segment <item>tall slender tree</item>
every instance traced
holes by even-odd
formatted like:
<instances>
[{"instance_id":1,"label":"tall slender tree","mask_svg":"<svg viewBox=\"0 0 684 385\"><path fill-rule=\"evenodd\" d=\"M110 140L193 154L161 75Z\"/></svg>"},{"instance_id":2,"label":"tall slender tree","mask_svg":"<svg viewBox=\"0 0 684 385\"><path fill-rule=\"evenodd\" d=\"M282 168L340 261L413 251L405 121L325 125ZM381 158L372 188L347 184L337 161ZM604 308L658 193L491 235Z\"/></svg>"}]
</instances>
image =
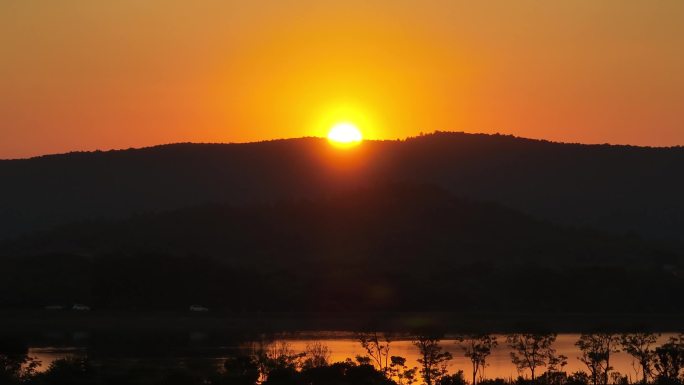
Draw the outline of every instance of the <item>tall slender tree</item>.
<instances>
[{"instance_id":1,"label":"tall slender tree","mask_svg":"<svg viewBox=\"0 0 684 385\"><path fill-rule=\"evenodd\" d=\"M377 332L366 332L364 333L358 333L356 336L360 343L367 353L374 365L387 376L389 376L390 356L390 346L392 339L390 333L382 333L382 335Z\"/></svg>"},{"instance_id":2,"label":"tall slender tree","mask_svg":"<svg viewBox=\"0 0 684 385\"><path fill-rule=\"evenodd\" d=\"M651 375L652 377L653 364L655 357L655 350L650 347L656 343L659 334L649 333L633 333L631 334L622 334L620 337L620 344L623 350L634 358L639 364L642 375L642 381L645 385Z\"/></svg>"},{"instance_id":3,"label":"tall slender tree","mask_svg":"<svg viewBox=\"0 0 684 385\"><path fill-rule=\"evenodd\" d=\"M619 338L617 335L608 333L598 333L594 334L582 334L575 345L580 349L581 355L578 359L586 365L590 372L593 385L604 384L608 384L609 377L609 373L613 368L610 364L611 354L619 352Z\"/></svg>"},{"instance_id":4,"label":"tall slender tree","mask_svg":"<svg viewBox=\"0 0 684 385\"><path fill-rule=\"evenodd\" d=\"M486 358L491 355L492 351L498 344L496 336L493 336L489 334L474 334L470 335L457 336L457 342L463 350L464 356L470 359L472 366L472 385L476 385L477 381L477 376L479 373L481 378L484 378L484 371L487 365Z\"/></svg>"},{"instance_id":5,"label":"tall slender tree","mask_svg":"<svg viewBox=\"0 0 684 385\"><path fill-rule=\"evenodd\" d=\"M421 368L420 373L426 385L432 385L437 383L447 372L447 366L452 357L451 353L444 351L440 344L440 338L434 335L428 334L423 334L415 337L413 343L419 350L420 357L417 361L421 364Z\"/></svg>"},{"instance_id":6,"label":"tall slender tree","mask_svg":"<svg viewBox=\"0 0 684 385\"><path fill-rule=\"evenodd\" d=\"M536 377L536 372L539 367L543 367L548 365L549 359L555 355L555 351L552 346L558 336L554 333L529 333L525 334L512 334L507 336L507 343L513 350L510 354L512 362L520 372L530 369L531 380L534 381Z\"/></svg>"}]
</instances>

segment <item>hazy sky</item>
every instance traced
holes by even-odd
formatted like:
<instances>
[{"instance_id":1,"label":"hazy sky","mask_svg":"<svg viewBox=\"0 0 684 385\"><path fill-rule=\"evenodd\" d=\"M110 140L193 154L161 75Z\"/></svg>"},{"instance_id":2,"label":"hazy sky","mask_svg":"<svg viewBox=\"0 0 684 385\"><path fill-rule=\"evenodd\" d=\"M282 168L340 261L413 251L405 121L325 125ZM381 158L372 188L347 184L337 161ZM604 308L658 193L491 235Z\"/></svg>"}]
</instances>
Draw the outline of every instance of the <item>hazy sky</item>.
<instances>
[{"instance_id":1,"label":"hazy sky","mask_svg":"<svg viewBox=\"0 0 684 385\"><path fill-rule=\"evenodd\" d=\"M684 0L554 1L413 1L401 0L285 1L63 0L0 0L0 159L66 151L135 147L180 141L229 142L324 134L333 121L355 121L369 138L398 138L436 130L501 133L563 141L665 145L684 144Z\"/></svg>"}]
</instances>

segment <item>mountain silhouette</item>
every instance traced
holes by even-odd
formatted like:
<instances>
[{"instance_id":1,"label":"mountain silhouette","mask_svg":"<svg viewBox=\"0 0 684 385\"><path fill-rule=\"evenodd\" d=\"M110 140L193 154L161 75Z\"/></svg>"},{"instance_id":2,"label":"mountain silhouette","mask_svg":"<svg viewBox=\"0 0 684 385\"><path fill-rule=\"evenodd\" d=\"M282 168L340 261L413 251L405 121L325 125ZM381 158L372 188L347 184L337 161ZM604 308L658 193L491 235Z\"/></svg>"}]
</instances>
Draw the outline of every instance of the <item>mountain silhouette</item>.
<instances>
[{"instance_id":1,"label":"mountain silhouette","mask_svg":"<svg viewBox=\"0 0 684 385\"><path fill-rule=\"evenodd\" d=\"M649 148L625 146L568 144L518 138L510 136L439 132L401 141L366 141L359 147L348 150L333 149L324 139L304 138L242 144L178 144L131 150L63 154L20 160L0 160L0 238L7 238L75 221L97 218L124 218L137 213L170 210L209 203L236 205L276 202L285 199L316 199L347 190L371 186L377 183L426 183L438 186L458 196L499 203L539 219L581 227L590 227L619 234L633 234L651 238L684 240L684 179L680 176L684 165L684 148Z\"/></svg>"}]
</instances>

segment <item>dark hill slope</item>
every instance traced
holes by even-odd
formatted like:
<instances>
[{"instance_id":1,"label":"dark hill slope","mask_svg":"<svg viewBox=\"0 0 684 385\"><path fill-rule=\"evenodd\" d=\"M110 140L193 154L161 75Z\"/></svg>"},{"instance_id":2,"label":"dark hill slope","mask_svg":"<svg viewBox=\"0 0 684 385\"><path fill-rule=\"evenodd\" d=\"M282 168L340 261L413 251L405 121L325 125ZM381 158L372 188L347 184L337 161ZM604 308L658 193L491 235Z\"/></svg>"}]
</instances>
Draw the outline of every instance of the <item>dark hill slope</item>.
<instances>
[{"instance_id":1,"label":"dark hill slope","mask_svg":"<svg viewBox=\"0 0 684 385\"><path fill-rule=\"evenodd\" d=\"M400 184L334 194L329 198L240 207L209 205L141 216L119 221L94 221L63 226L53 231L1 244L0 306L41 306L47 303L86 302L100 308L182 308L196 302L231 310L420 311L571 311L606 312L645 311L677 312L681 307L684 290L683 280L663 265L677 266L679 256L661 251L640 240L554 226L500 206L456 198L436 187ZM569 309L567 304L577 304L578 309Z\"/></svg>"},{"instance_id":2,"label":"dark hill slope","mask_svg":"<svg viewBox=\"0 0 684 385\"><path fill-rule=\"evenodd\" d=\"M235 265L309 263L347 263L355 259L360 263L372 266L375 261L391 261L396 265L423 263L454 265L472 263L489 263L500 265L531 263L555 267L570 265L659 265L677 262L673 254L661 252L644 241L630 237L608 236L597 232L555 226L493 203L484 203L454 197L442 189L427 185L391 184L336 194L324 199L284 201L265 205L249 205L237 207L215 204L153 214L138 215L126 220L105 220L80 222L0 244L0 253L6 255L31 255L53 253L88 255L92 256L156 254L174 256L201 255L223 260Z\"/></svg>"},{"instance_id":3,"label":"dark hill slope","mask_svg":"<svg viewBox=\"0 0 684 385\"><path fill-rule=\"evenodd\" d=\"M411 182L436 184L458 195L497 202L540 218L568 224L585 225L615 232L633 232L649 236L684 239L684 188L684 148L643 148L622 146L562 144L511 137L454 133L438 133L402 141L368 141L358 148L348 151L333 149L324 140L310 138L243 144L181 144L134 150L69 154L22 160L0 161L0 237L92 217L125 217L136 212L173 209L212 202L219 203L271 202L285 198L318 198L343 189L383 182Z\"/></svg>"}]
</instances>

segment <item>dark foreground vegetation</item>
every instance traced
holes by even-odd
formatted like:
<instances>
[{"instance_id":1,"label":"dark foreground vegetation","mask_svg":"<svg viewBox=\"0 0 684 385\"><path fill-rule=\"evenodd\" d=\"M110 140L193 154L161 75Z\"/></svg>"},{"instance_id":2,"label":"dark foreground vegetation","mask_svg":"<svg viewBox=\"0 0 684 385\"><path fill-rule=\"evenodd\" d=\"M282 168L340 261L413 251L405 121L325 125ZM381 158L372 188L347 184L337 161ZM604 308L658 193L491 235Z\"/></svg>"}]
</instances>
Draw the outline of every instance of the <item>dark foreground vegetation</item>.
<instances>
[{"instance_id":1,"label":"dark foreground vegetation","mask_svg":"<svg viewBox=\"0 0 684 385\"><path fill-rule=\"evenodd\" d=\"M464 370L448 371L447 366L453 354L446 352L438 334L418 334L413 337L413 344L418 353L417 366L410 368L405 357L393 355L391 334L359 333L357 337L366 354L340 362L330 363L330 348L319 342L311 341L303 352L295 352L286 341L253 343L241 354L221 360L214 364L200 363L187 359L179 364L168 366L139 363L116 364L98 362L85 356L73 356L55 361L45 370L38 370L41 364L24 349L5 346L0 350L0 383L4 385L112 385L116 384L177 385L395 385L425 384L430 385L626 385L631 383L665 385L681 385L684 381L684 333L672 338L661 344L657 344L658 335L650 333L618 334L604 333L582 334L576 343L580 360L587 370L568 373L564 370L568 357L557 354L553 346L557 335L532 333L506 335L505 341L497 341L497 337L489 334L461 335L455 337L462 353L473 364ZM489 364L488 359L492 351L500 343L505 343L510 350L511 361L519 371L518 379L486 378L484 370ZM611 355L623 350L635 360L634 368L641 376L632 382L626 374L615 371L611 365Z\"/></svg>"}]
</instances>

